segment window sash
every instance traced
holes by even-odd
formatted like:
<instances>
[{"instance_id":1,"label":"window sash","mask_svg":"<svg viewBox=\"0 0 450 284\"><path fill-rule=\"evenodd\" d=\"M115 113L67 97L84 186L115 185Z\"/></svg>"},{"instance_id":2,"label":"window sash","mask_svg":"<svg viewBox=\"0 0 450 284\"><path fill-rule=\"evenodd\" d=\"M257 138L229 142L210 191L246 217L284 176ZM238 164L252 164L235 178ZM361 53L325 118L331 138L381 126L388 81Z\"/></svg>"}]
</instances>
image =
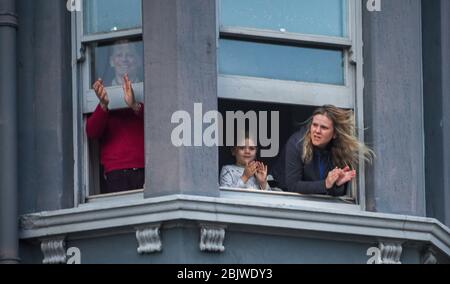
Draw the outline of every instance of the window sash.
<instances>
[{"instance_id":1,"label":"window sash","mask_svg":"<svg viewBox=\"0 0 450 284\"><path fill-rule=\"evenodd\" d=\"M314 35L327 36L333 34L332 36L342 38L348 38L350 33L349 20L351 16L350 12L351 12L350 6L354 0L344 0L340 6L341 12L340 16L341 20L340 27L342 28L341 35L338 35L329 31L324 33L316 33L312 32L310 33L305 30L301 31L302 29L298 30L298 32L293 31L292 34L303 34ZM271 28L264 24L262 25L266 27L258 27L257 25L247 22L250 24L245 26L245 28L265 30L278 31L280 27L274 28L276 27ZM224 23L225 21L220 16L219 21L219 26L222 27L228 26L229 27L235 27L240 25L245 22L237 23ZM222 5L222 0L217 1L218 9L217 7L219 15L225 15L222 17L226 18L225 13L223 10L224 5ZM324 23L317 22L313 25L310 23L302 23L310 27L319 25ZM277 18L277 13L279 17L279 13L275 12L275 16L272 18ZM287 29L289 25L288 21L282 25L287 24ZM279 1L273 0L273 3L277 3ZM286 19L278 19L282 22ZM331 23L326 23L325 27L326 26ZM280 24L280 22L277 23Z\"/></svg>"},{"instance_id":2,"label":"window sash","mask_svg":"<svg viewBox=\"0 0 450 284\"><path fill-rule=\"evenodd\" d=\"M290 81L315 83L320 84L337 85L341 86L345 85L345 50L340 49L322 48L318 48L306 46L288 45L245 40L240 40L225 38L221 38L220 43L220 52L218 57L219 65L219 73L223 75L236 75Z\"/></svg>"},{"instance_id":3,"label":"window sash","mask_svg":"<svg viewBox=\"0 0 450 284\"><path fill-rule=\"evenodd\" d=\"M86 35L82 36L81 41L84 44L108 40L108 41L121 38L132 37L136 37L142 35L142 30L143 29L139 28L138 29L134 29L119 31L112 33L102 33L91 35Z\"/></svg>"},{"instance_id":4,"label":"window sash","mask_svg":"<svg viewBox=\"0 0 450 284\"><path fill-rule=\"evenodd\" d=\"M347 21L348 37L339 37L293 33L286 33L278 31L241 27L229 27L221 25L220 20L220 0L216 0L217 8L217 41L220 53L220 39L225 38L229 39L262 40L272 43L287 44L296 44L319 48L328 47L340 49L344 52L344 87L333 85L304 82L296 82L270 79L219 74L218 82L219 86L218 91L218 97L223 98L258 101L259 100L270 102L274 102L273 93L279 94L276 98L276 102L281 103L315 105L319 106L328 103L334 103L338 106L349 108L355 108L356 104L356 74L354 66L357 62L356 41L358 23L362 22L361 15L356 12L362 9L360 0L349 0L347 7ZM269 88L270 83L276 80L276 84L280 89ZM243 85L245 89L245 96L238 95L242 90ZM304 94L305 98L298 98L294 94ZM272 89L272 95L268 94L268 89ZM266 85L266 89L261 88L262 85ZM327 95L320 95L319 91ZM240 88L239 81L243 84ZM260 80L266 80L265 84ZM280 91L286 91L285 95Z\"/></svg>"},{"instance_id":5,"label":"window sash","mask_svg":"<svg viewBox=\"0 0 450 284\"><path fill-rule=\"evenodd\" d=\"M71 14L72 30L72 59L73 100L74 158L74 206L79 207L80 205L88 202L91 195L90 190L93 185L91 179L90 174L93 168L90 164L88 140L85 130L85 115L94 111L98 104L98 100L90 85L91 75L90 59L91 54L89 45L93 43L105 41L113 41L116 39L142 37L142 28L123 30L86 35L84 33L84 26L83 13L76 12ZM123 97L123 92L121 86L106 87L110 100L110 104L112 108L126 107ZM144 96L143 91L143 82L133 84L134 91L137 99L143 101Z\"/></svg>"},{"instance_id":6,"label":"window sash","mask_svg":"<svg viewBox=\"0 0 450 284\"><path fill-rule=\"evenodd\" d=\"M94 112L99 102L97 97L95 93L90 84L92 76L92 70L90 65L92 52L91 52L90 47L87 47L85 53L85 60L81 67L82 88L81 89L82 113L85 114ZM122 86L109 86L105 88L108 93L108 97L110 101L109 108L112 109L127 108L123 98L123 93ZM133 83L133 91L134 91L136 100L142 102L144 101L144 85L143 81L138 83Z\"/></svg>"},{"instance_id":7,"label":"window sash","mask_svg":"<svg viewBox=\"0 0 450 284\"><path fill-rule=\"evenodd\" d=\"M291 43L310 45L325 47L349 48L353 45L351 39L347 38L333 37L329 36L313 35L293 33L285 33L277 31L258 29L239 27L226 27L222 26L219 30L221 37L230 37L238 39L259 40L263 39L269 41L288 44L293 44Z\"/></svg>"},{"instance_id":8,"label":"window sash","mask_svg":"<svg viewBox=\"0 0 450 284\"><path fill-rule=\"evenodd\" d=\"M129 107L125 104L122 86L112 86L110 87L105 87L108 93L108 97L110 101L109 105L109 109L116 109L125 108ZM91 89L84 91L85 95L83 97L83 113L85 114L94 112L99 103L99 101L94 91ZM133 83L133 90L135 94L136 101L143 102L144 96L143 89L144 91L143 82Z\"/></svg>"},{"instance_id":9,"label":"window sash","mask_svg":"<svg viewBox=\"0 0 450 284\"><path fill-rule=\"evenodd\" d=\"M218 97L224 99L230 99L267 102L314 106L323 105L323 101L343 108L354 108L353 97L353 89L345 86L331 85L279 80L253 77L238 76L232 75L219 75L218 82Z\"/></svg>"},{"instance_id":10,"label":"window sash","mask_svg":"<svg viewBox=\"0 0 450 284\"><path fill-rule=\"evenodd\" d=\"M117 30L103 30L88 32L89 27L85 26L86 22L85 21L85 14L89 8L88 7L84 7L85 1L80 1L81 3L81 9L80 18L82 25L82 35L87 35L85 36L100 34L113 34L119 32L130 30L138 29L142 28L142 5L138 6L140 10L141 14L141 24L125 27L116 31ZM103 7L97 7L97 6L92 2L96 0L86 0L91 4L87 6L89 6L95 10L101 9ZM96 18L100 18L100 15L95 15L98 16L93 18L95 19L90 19L90 21L95 22L97 23L102 21L102 19L99 20ZM95 23L93 26L96 27ZM93 6L90 5L94 4ZM141 2L141 1L143 0L138 1Z\"/></svg>"},{"instance_id":11,"label":"window sash","mask_svg":"<svg viewBox=\"0 0 450 284\"><path fill-rule=\"evenodd\" d=\"M142 28L122 30L115 32L109 32L86 35L83 33L84 27L83 12L79 13L72 13L72 21L75 26L72 30L73 30L76 46L76 62L81 64L80 72L74 72L80 76L76 81L79 85L77 91L81 90L80 95L81 112L84 114L93 112L98 104L98 100L90 85L91 77L91 70L90 66L91 58L91 54L89 44L104 41L113 41L116 39L137 37L142 36ZM111 109L126 107L123 101L122 91L119 92L118 88L115 86L106 88L110 99L110 105ZM133 84L134 91L137 99L143 102L143 82L139 83Z\"/></svg>"}]
</instances>

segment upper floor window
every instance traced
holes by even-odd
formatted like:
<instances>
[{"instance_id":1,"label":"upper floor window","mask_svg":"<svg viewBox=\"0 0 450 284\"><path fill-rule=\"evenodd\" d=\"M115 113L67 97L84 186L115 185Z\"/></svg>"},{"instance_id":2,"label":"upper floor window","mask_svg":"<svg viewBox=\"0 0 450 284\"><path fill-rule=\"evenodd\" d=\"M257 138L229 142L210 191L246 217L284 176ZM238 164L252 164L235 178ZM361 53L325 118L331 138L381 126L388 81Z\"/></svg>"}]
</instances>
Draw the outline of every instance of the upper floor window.
<instances>
[{"instance_id":1,"label":"upper floor window","mask_svg":"<svg viewBox=\"0 0 450 284\"><path fill-rule=\"evenodd\" d=\"M281 147L298 128L300 123L310 116L315 107L330 104L342 108L355 110L357 127L362 128L362 109L357 109L362 93L361 83L362 75L358 77L358 57L362 47L360 43L361 3L356 0L248 0L244 1L230 0L219 0L218 11L219 18L218 85L219 109L224 112L235 110L249 111L276 110L280 112L280 129L274 133L280 133L280 143ZM229 149L220 149L221 167L229 161ZM353 198L358 198L355 185L348 195ZM271 167L274 159L267 159L266 161Z\"/></svg>"},{"instance_id":2,"label":"upper floor window","mask_svg":"<svg viewBox=\"0 0 450 284\"><path fill-rule=\"evenodd\" d=\"M76 178L78 203L83 202L90 196L97 195L103 193L106 185L105 174L105 167L101 161L101 155L102 139L88 139L85 129L87 119L96 109L99 104L99 100L93 89L93 83L102 78L109 100L108 110L113 111L129 107L124 99L123 78L127 73L129 79L132 83L135 96L138 102L143 102L143 83L144 79L143 64L142 19L142 5L141 0L82 0L81 12L73 14L72 23L72 31L75 45L74 56L78 63L74 72L74 80L76 87L75 93L77 105L77 129L78 137L76 153L78 168Z\"/></svg>"},{"instance_id":3,"label":"upper floor window","mask_svg":"<svg viewBox=\"0 0 450 284\"><path fill-rule=\"evenodd\" d=\"M348 27L355 27L355 0L320 0L316 1L302 0L250 0L246 1L220 0L219 11L219 98L280 102L298 105L314 105L332 104L346 108L354 108L355 80L354 68L350 65L355 47L355 32Z\"/></svg>"},{"instance_id":4,"label":"upper floor window","mask_svg":"<svg viewBox=\"0 0 450 284\"><path fill-rule=\"evenodd\" d=\"M92 89L92 85L97 79L102 78L107 89L110 100L110 109L125 107L122 94L120 77L127 73L134 84L135 96L141 100L143 99L143 66L142 21L141 0L122 1L118 0L83 0L81 14L77 12L76 23L76 35L78 59L82 62L79 81L82 91L81 95L83 99L83 113L91 113L97 105L98 101Z\"/></svg>"}]
</instances>

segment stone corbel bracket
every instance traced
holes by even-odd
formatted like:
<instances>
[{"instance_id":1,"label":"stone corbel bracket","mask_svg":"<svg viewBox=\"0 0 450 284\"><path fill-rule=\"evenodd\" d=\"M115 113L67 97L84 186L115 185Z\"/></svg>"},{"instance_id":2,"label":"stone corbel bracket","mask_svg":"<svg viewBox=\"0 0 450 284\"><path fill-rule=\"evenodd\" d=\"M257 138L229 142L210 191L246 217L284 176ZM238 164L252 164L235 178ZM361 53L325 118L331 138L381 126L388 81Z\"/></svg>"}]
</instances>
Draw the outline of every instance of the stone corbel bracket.
<instances>
[{"instance_id":1,"label":"stone corbel bracket","mask_svg":"<svg viewBox=\"0 0 450 284\"><path fill-rule=\"evenodd\" d=\"M225 236L225 232L226 226L213 225L201 224L200 227L200 250L203 252L210 252L221 253L225 251L224 242Z\"/></svg>"},{"instance_id":2,"label":"stone corbel bracket","mask_svg":"<svg viewBox=\"0 0 450 284\"><path fill-rule=\"evenodd\" d=\"M437 259L435 251L430 247L428 248L427 248L422 256L422 263L425 264L437 264L439 263Z\"/></svg>"},{"instance_id":3,"label":"stone corbel bracket","mask_svg":"<svg viewBox=\"0 0 450 284\"><path fill-rule=\"evenodd\" d=\"M43 263L44 264L66 264L67 260L66 250L65 245L65 237L58 237L60 238L46 239L42 240L41 245L41 250L44 256Z\"/></svg>"},{"instance_id":4,"label":"stone corbel bracket","mask_svg":"<svg viewBox=\"0 0 450 284\"><path fill-rule=\"evenodd\" d=\"M159 223L154 225L149 225L137 228L136 232L136 236L138 243L138 247L137 252L142 255L145 254L149 254L163 251L162 250L162 243L160 235L160 230L161 226Z\"/></svg>"},{"instance_id":5,"label":"stone corbel bracket","mask_svg":"<svg viewBox=\"0 0 450 284\"><path fill-rule=\"evenodd\" d=\"M385 242L383 241L379 243L379 248L381 255L380 254L381 260L381 264L401 264L401 261L400 261L403 249L402 246L402 242L388 241Z\"/></svg>"}]
</instances>

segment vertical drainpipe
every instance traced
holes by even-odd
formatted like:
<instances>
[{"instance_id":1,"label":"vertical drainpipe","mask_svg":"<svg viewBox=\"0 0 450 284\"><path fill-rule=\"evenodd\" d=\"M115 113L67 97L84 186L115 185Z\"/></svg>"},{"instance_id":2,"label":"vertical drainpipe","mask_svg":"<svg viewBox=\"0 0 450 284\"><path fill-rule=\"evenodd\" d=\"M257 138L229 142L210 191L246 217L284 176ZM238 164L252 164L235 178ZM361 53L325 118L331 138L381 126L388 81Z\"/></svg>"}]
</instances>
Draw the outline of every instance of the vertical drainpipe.
<instances>
[{"instance_id":1,"label":"vertical drainpipe","mask_svg":"<svg viewBox=\"0 0 450 284\"><path fill-rule=\"evenodd\" d=\"M18 218L18 201L17 138L17 101L16 36L18 24L15 0L1 0L0 3L0 264L12 264L19 263Z\"/></svg>"}]
</instances>

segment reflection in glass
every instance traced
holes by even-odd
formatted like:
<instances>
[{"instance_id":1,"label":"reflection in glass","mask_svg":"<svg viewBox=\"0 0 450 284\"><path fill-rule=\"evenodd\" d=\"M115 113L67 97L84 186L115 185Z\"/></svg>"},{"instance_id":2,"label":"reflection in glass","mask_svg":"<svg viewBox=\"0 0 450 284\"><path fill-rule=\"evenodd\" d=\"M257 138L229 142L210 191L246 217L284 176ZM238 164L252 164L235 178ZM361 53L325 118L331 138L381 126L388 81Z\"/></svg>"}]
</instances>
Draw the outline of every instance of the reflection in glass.
<instances>
[{"instance_id":1,"label":"reflection in glass","mask_svg":"<svg viewBox=\"0 0 450 284\"><path fill-rule=\"evenodd\" d=\"M143 48L142 41L120 40L112 43L98 45L92 48L91 75L92 73L91 86L97 78L102 78L105 86L113 86L122 85L122 79L125 74L128 74L130 80L134 83L143 82Z\"/></svg>"},{"instance_id":2,"label":"reflection in glass","mask_svg":"<svg viewBox=\"0 0 450 284\"><path fill-rule=\"evenodd\" d=\"M111 32L128 29L139 28L142 26L141 0L84 0L83 4L84 18L84 34L90 34Z\"/></svg>"},{"instance_id":3,"label":"reflection in glass","mask_svg":"<svg viewBox=\"0 0 450 284\"><path fill-rule=\"evenodd\" d=\"M338 50L300 47L268 44L235 40L222 39L220 42L219 59L219 73L227 75L236 75L285 80L344 85L343 51Z\"/></svg>"},{"instance_id":4,"label":"reflection in glass","mask_svg":"<svg viewBox=\"0 0 450 284\"><path fill-rule=\"evenodd\" d=\"M347 37L347 0L243 0L221 0L220 22L222 26L233 27L244 27L295 33L318 35L342 37Z\"/></svg>"}]
</instances>

